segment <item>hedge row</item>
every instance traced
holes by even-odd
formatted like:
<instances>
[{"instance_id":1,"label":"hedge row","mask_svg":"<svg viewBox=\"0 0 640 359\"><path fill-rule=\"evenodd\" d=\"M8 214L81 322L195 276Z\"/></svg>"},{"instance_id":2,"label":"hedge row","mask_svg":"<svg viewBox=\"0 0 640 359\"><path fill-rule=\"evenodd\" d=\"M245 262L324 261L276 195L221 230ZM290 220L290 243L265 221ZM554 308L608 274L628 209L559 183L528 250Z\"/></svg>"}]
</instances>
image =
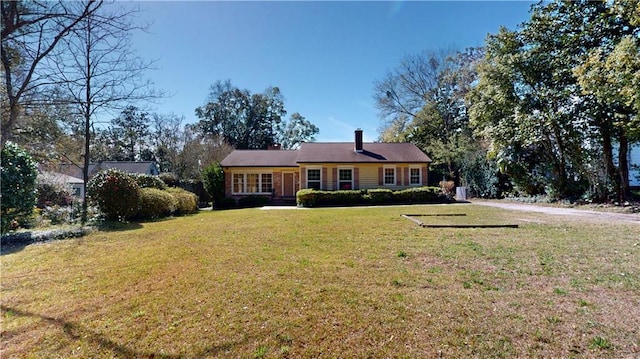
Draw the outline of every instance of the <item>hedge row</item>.
<instances>
[{"instance_id":1,"label":"hedge row","mask_svg":"<svg viewBox=\"0 0 640 359\"><path fill-rule=\"evenodd\" d=\"M336 191L322 191L310 189L305 189L298 191L296 196L298 206L307 207L330 206L340 206L376 204L402 204L425 203L444 203L450 201L440 188L436 187L418 187L403 190L393 191L389 189L354 190Z\"/></svg>"}]
</instances>

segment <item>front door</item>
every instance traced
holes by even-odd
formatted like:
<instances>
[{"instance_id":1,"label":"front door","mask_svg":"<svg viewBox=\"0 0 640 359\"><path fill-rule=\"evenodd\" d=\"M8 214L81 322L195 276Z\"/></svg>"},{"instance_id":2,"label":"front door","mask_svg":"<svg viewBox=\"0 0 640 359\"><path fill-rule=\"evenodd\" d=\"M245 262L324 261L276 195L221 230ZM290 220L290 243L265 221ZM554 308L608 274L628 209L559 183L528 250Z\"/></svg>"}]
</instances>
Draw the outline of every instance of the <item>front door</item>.
<instances>
[{"instance_id":1,"label":"front door","mask_svg":"<svg viewBox=\"0 0 640 359\"><path fill-rule=\"evenodd\" d=\"M294 179L294 174L292 173L283 173L283 196L287 197L291 197L294 196L294 182L293 177Z\"/></svg>"}]
</instances>

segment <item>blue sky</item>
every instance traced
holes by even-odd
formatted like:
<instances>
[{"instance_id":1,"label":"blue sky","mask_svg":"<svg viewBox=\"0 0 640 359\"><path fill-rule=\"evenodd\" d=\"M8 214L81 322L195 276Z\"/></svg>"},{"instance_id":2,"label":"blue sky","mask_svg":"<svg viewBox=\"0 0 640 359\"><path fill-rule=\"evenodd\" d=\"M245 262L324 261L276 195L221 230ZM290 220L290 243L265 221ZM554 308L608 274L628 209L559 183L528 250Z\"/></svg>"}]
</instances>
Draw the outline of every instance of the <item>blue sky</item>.
<instances>
[{"instance_id":1,"label":"blue sky","mask_svg":"<svg viewBox=\"0 0 640 359\"><path fill-rule=\"evenodd\" d=\"M318 141L351 141L356 128L363 128L365 141L376 140L381 123L372 97L373 83L395 67L406 54L445 48L462 49L473 46L481 46L488 33L496 33L501 25L513 29L528 19L531 2L403 2L275 2L160 1L139 3L142 10L138 19L152 23L148 33L136 33L133 39L138 55L146 59L157 59L156 69L147 72L156 87L173 95L154 107L157 113L184 115L185 123L198 122L194 110L206 102L210 85L219 80L229 80L238 87L257 94L270 86L278 86L284 96L287 116L297 111L319 127Z\"/></svg>"}]
</instances>

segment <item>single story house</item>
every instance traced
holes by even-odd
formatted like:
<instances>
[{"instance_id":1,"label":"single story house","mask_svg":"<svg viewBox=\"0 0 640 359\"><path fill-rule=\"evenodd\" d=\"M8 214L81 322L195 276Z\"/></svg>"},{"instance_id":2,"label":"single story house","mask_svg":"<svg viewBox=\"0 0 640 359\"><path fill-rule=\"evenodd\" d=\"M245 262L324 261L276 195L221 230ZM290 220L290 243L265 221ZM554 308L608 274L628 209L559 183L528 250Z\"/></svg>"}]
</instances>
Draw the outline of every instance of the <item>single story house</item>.
<instances>
[{"instance_id":1,"label":"single story house","mask_svg":"<svg viewBox=\"0 0 640 359\"><path fill-rule=\"evenodd\" d=\"M296 150L263 150L235 150L224 159L221 163L225 176L225 196L239 198L251 195L264 195L279 199L293 199L298 190L309 188L324 190L338 190L386 188L396 190L427 185L428 172L431 159L412 143L364 143L362 129L356 129L354 142L316 143L304 143Z\"/></svg>"},{"instance_id":2,"label":"single story house","mask_svg":"<svg viewBox=\"0 0 640 359\"><path fill-rule=\"evenodd\" d=\"M90 163L88 171L89 179L102 170L112 169L113 168L118 169L126 173L138 174L157 175L160 173L158 167L155 162L151 161L104 161L96 163ZM83 178L82 168L74 164L62 164L60 167L60 172L78 178Z\"/></svg>"},{"instance_id":3,"label":"single story house","mask_svg":"<svg viewBox=\"0 0 640 359\"><path fill-rule=\"evenodd\" d=\"M84 198L84 181L80 178L75 177L60 173L54 172L42 171L38 173L38 182L43 183L48 183L55 184L63 186L68 186L71 190L73 195L77 197Z\"/></svg>"},{"instance_id":4,"label":"single story house","mask_svg":"<svg viewBox=\"0 0 640 359\"><path fill-rule=\"evenodd\" d=\"M159 175L159 170L155 162L149 161L102 161L104 162L92 163L89 164L89 180L97 173L103 170L114 168L118 169L126 173L154 175ZM83 172L82 168L74 164L60 164L60 175L66 177L61 177L69 185L73 188L74 194L84 199L84 189Z\"/></svg>"}]
</instances>

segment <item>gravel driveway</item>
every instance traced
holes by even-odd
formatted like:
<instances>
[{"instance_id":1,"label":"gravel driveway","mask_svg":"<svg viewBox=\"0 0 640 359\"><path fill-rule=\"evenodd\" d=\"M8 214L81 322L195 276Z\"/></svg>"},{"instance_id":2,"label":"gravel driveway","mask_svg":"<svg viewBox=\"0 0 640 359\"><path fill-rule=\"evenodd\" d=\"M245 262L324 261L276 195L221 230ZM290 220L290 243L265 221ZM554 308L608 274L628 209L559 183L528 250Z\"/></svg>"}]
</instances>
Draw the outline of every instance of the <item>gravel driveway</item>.
<instances>
[{"instance_id":1,"label":"gravel driveway","mask_svg":"<svg viewBox=\"0 0 640 359\"><path fill-rule=\"evenodd\" d=\"M603 212L587 210L568 208L549 207L543 206L514 203L497 202L489 201L475 201L471 202L476 205L480 205L512 210L544 213L553 215L576 216L595 219L599 220L612 221L628 222L640 224L640 214L628 214L608 212Z\"/></svg>"}]
</instances>

